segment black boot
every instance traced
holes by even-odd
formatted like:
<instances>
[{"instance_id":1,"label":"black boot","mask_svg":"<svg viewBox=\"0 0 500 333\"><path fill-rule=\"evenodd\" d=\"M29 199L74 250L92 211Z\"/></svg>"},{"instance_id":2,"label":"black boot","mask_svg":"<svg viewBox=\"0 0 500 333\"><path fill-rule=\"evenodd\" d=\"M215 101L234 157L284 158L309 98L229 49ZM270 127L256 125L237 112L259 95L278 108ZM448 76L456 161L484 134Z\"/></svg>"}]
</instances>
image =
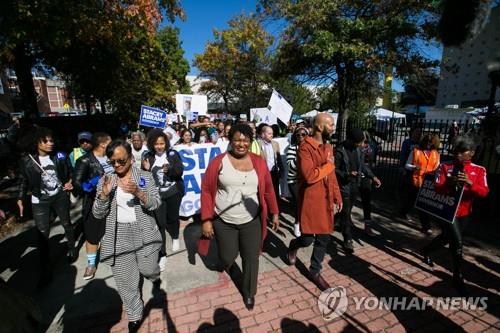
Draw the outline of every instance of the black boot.
<instances>
[{"instance_id":1,"label":"black boot","mask_svg":"<svg viewBox=\"0 0 500 333\"><path fill-rule=\"evenodd\" d=\"M343 248L346 254L353 254L354 252L354 248L352 239L347 239L349 240L344 240L343 244Z\"/></svg>"},{"instance_id":2,"label":"black boot","mask_svg":"<svg viewBox=\"0 0 500 333\"><path fill-rule=\"evenodd\" d=\"M455 272L453 275L453 286L456 290L460 296L467 296L468 292L465 284L464 281L462 274L458 272Z\"/></svg>"}]
</instances>

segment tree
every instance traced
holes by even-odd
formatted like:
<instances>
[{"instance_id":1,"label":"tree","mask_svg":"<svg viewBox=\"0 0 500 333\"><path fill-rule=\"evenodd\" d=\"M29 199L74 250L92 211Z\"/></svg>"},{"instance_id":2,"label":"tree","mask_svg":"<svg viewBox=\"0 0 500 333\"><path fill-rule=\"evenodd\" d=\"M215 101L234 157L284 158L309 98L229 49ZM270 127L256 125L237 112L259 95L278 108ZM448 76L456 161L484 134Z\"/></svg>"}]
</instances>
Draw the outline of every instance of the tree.
<instances>
[{"instance_id":1,"label":"tree","mask_svg":"<svg viewBox=\"0 0 500 333\"><path fill-rule=\"evenodd\" d=\"M273 39L264 29L256 17L238 16L228 22L229 28L223 31L214 30L214 41L207 43L204 52L195 56L194 64L200 71L199 76L210 79L201 85L201 91L205 92L210 98L222 99L224 103L224 112L232 112L245 110L248 114L250 107L266 106L270 95L269 78L270 61L269 52Z\"/></svg>"},{"instance_id":2,"label":"tree","mask_svg":"<svg viewBox=\"0 0 500 333\"><path fill-rule=\"evenodd\" d=\"M172 21L176 16L183 17L183 13L178 0L128 0L124 1L114 0L101 1L91 0L74 1L64 0L14 1L9 0L1 2L0 30L2 34L0 41L0 53L5 62L13 65L17 75L22 97L26 106L26 112L37 115L36 100L31 73L32 66L39 61L56 69L60 75L70 80L70 86L85 99L87 104L96 99L104 101L117 95L117 88L129 87L124 82L132 82L136 87L149 83L148 79L155 70L155 65L151 60L161 52L160 44L155 38L156 30L162 18L162 10ZM133 99L146 89L136 89L129 96ZM146 82L136 80L146 79Z\"/></svg>"},{"instance_id":3,"label":"tree","mask_svg":"<svg viewBox=\"0 0 500 333\"><path fill-rule=\"evenodd\" d=\"M291 1L283 0L260 0L260 11L264 16L284 20L288 23L281 38L273 67L275 75L296 77L303 81L310 81L331 87L335 90L336 102L336 109L339 113L339 132L343 135L348 116L368 87L379 83L373 77L379 77L389 65L395 67L395 76L404 76L418 68L429 67L429 62L419 51L419 43L432 41L437 21L436 8L426 1L408 0L404 1L392 0L370 1L346 0L334 0L330 1L316 0Z\"/></svg>"},{"instance_id":4,"label":"tree","mask_svg":"<svg viewBox=\"0 0 500 333\"><path fill-rule=\"evenodd\" d=\"M402 97L401 104L404 106L413 104L417 106L417 113L419 106L434 105L436 101L439 78L438 74L432 71L427 71L425 72L411 75L405 78L405 91Z\"/></svg>"}]
</instances>

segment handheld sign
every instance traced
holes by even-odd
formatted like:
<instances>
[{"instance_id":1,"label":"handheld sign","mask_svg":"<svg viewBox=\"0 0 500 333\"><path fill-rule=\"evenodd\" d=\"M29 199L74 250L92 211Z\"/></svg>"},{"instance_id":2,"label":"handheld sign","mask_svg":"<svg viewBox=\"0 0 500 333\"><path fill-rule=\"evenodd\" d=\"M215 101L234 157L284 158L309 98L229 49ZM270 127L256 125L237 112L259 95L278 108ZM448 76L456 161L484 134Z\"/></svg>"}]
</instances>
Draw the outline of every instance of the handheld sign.
<instances>
[{"instance_id":1,"label":"handheld sign","mask_svg":"<svg viewBox=\"0 0 500 333\"><path fill-rule=\"evenodd\" d=\"M424 175L424 180L417 197L415 205L416 208L425 212L433 216L450 223L453 223L455 217L463 194L463 186L459 191L454 191L448 194L443 194L435 192L434 183L435 185L434 175L430 174Z\"/></svg>"},{"instance_id":2,"label":"handheld sign","mask_svg":"<svg viewBox=\"0 0 500 333\"><path fill-rule=\"evenodd\" d=\"M141 110L139 121L139 125L150 127L160 128L162 129L166 127L167 121L167 113L160 109L155 108L142 105Z\"/></svg>"}]
</instances>

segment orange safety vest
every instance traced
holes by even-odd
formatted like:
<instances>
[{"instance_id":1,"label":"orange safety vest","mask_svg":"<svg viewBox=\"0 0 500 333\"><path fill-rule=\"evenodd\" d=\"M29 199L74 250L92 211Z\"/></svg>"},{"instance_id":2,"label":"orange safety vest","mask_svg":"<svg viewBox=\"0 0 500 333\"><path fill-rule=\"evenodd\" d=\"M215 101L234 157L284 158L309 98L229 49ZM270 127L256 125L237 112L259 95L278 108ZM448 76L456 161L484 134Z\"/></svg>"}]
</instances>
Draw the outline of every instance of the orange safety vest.
<instances>
[{"instance_id":1,"label":"orange safety vest","mask_svg":"<svg viewBox=\"0 0 500 333\"><path fill-rule=\"evenodd\" d=\"M419 169L413 171L412 181L414 186L421 187L424 179L424 175L428 173L433 173L439 166L440 158L439 154L437 150L431 150L429 155L417 148L413 149L413 165L419 167Z\"/></svg>"}]
</instances>

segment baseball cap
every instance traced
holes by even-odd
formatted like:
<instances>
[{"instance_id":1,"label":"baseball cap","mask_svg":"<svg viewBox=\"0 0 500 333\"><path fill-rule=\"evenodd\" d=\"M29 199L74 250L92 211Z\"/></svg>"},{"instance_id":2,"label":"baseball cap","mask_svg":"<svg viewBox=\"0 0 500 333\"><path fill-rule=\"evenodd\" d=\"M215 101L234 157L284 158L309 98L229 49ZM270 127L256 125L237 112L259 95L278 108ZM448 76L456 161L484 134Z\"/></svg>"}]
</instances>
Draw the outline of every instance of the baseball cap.
<instances>
[{"instance_id":1,"label":"baseball cap","mask_svg":"<svg viewBox=\"0 0 500 333\"><path fill-rule=\"evenodd\" d=\"M84 140L91 141L92 137L92 134L89 132L82 132L78 133L78 142L81 142L79 141Z\"/></svg>"}]
</instances>

